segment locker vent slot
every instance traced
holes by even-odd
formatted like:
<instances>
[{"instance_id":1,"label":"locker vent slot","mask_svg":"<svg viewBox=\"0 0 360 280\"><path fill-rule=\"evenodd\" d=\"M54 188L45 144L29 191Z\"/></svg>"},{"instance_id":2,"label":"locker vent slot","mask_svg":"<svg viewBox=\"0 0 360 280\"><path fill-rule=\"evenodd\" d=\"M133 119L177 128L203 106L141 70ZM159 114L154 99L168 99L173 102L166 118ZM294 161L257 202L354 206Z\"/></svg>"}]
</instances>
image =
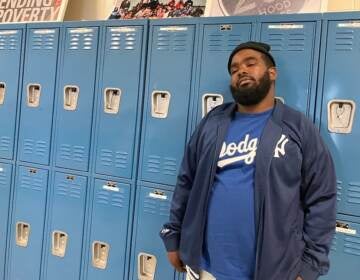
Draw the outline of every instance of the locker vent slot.
<instances>
[{"instance_id":1,"label":"locker vent slot","mask_svg":"<svg viewBox=\"0 0 360 280\"><path fill-rule=\"evenodd\" d=\"M86 160L85 147L81 146L74 146L67 144L61 144L60 147L59 155L62 160L74 161L78 163L84 162Z\"/></svg>"},{"instance_id":2,"label":"locker vent slot","mask_svg":"<svg viewBox=\"0 0 360 280\"><path fill-rule=\"evenodd\" d=\"M0 150L1 152L5 152L10 151L11 139L11 138L6 136L2 136L0 139Z\"/></svg>"},{"instance_id":3,"label":"locker vent slot","mask_svg":"<svg viewBox=\"0 0 360 280\"><path fill-rule=\"evenodd\" d=\"M187 51L189 50L191 45L189 41L189 34L184 32L180 30L181 31L171 32L161 31L157 34L156 43L157 50L162 51Z\"/></svg>"},{"instance_id":4,"label":"locker vent slot","mask_svg":"<svg viewBox=\"0 0 360 280\"><path fill-rule=\"evenodd\" d=\"M68 179L66 179L63 181L56 185L56 189L55 191L56 195L62 196L66 196L71 198L80 199L81 197L81 185L72 180Z\"/></svg>"},{"instance_id":5,"label":"locker vent slot","mask_svg":"<svg viewBox=\"0 0 360 280\"><path fill-rule=\"evenodd\" d=\"M21 175L20 184L20 188L25 189L27 189L33 191L39 191L39 192L43 191L44 185L44 180L43 176L36 174L38 173L36 169L28 169L28 172L26 172Z\"/></svg>"},{"instance_id":6,"label":"locker vent slot","mask_svg":"<svg viewBox=\"0 0 360 280\"><path fill-rule=\"evenodd\" d=\"M358 236L346 236L344 240L344 251L345 253L357 256L360 256L360 237Z\"/></svg>"},{"instance_id":7,"label":"locker vent slot","mask_svg":"<svg viewBox=\"0 0 360 280\"><path fill-rule=\"evenodd\" d=\"M17 50L20 43L19 32L15 30L10 30L6 31L1 31L0 34L0 50Z\"/></svg>"},{"instance_id":8,"label":"locker vent slot","mask_svg":"<svg viewBox=\"0 0 360 280\"><path fill-rule=\"evenodd\" d=\"M336 30L335 37L335 45L332 47L336 50L334 51L352 51L355 42L354 41L357 32L355 30L351 29L342 29L337 28Z\"/></svg>"},{"instance_id":9,"label":"locker vent slot","mask_svg":"<svg viewBox=\"0 0 360 280\"><path fill-rule=\"evenodd\" d=\"M0 105L3 105L5 100L6 88L6 84L4 82L0 82Z\"/></svg>"},{"instance_id":10,"label":"locker vent slot","mask_svg":"<svg viewBox=\"0 0 360 280\"><path fill-rule=\"evenodd\" d=\"M148 213L154 215L158 215L167 217L169 214L171 201L163 192L159 191L153 191L155 192L149 194L144 200L143 209L144 213Z\"/></svg>"},{"instance_id":11,"label":"locker vent slot","mask_svg":"<svg viewBox=\"0 0 360 280\"><path fill-rule=\"evenodd\" d=\"M342 194L343 187L342 185L342 181L337 181L337 200L338 202L342 200L341 198Z\"/></svg>"},{"instance_id":12,"label":"locker vent slot","mask_svg":"<svg viewBox=\"0 0 360 280\"><path fill-rule=\"evenodd\" d=\"M17 222L16 225L16 245L20 246L21 247L27 247L30 235L30 224L22 222Z\"/></svg>"},{"instance_id":13,"label":"locker vent slot","mask_svg":"<svg viewBox=\"0 0 360 280\"><path fill-rule=\"evenodd\" d=\"M117 168L126 168L128 164L129 153L125 152L108 150L109 149L101 149L100 154L100 161L102 166L114 166Z\"/></svg>"},{"instance_id":14,"label":"locker vent slot","mask_svg":"<svg viewBox=\"0 0 360 280\"><path fill-rule=\"evenodd\" d=\"M46 29L42 30L37 30L33 31L33 35L31 37L31 45L33 50L53 50L55 46L55 34L56 30L52 29Z\"/></svg>"},{"instance_id":15,"label":"locker vent slot","mask_svg":"<svg viewBox=\"0 0 360 280\"><path fill-rule=\"evenodd\" d=\"M137 46L136 35L136 29L134 28L122 27L118 28L112 28L110 29L111 35L111 40L109 48L111 50L135 50Z\"/></svg>"},{"instance_id":16,"label":"locker vent slot","mask_svg":"<svg viewBox=\"0 0 360 280\"><path fill-rule=\"evenodd\" d=\"M66 252L68 238L68 234L64 232L60 231L53 231L52 238L52 254L55 256L63 258L65 256Z\"/></svg>"},{"instance_id":17,"label":"locker vent slot","mask_svg":"<svg viewBox=\"0 0 360 280\"><path fill-rule=\"evenodd\" d=\"M80 50L78 49L87 50L92 50L94 46L94 38L95 30L90 28L81 28L77 29L70 29L69 32L69 42L68 49L73 50Z\"/></svg>"},{"instance_id":18,"label":"locker vent slot","mask_svg":"<svg viewBox=\"0 0 360 280\"><path fill-rule=\"evenodd\" d=\"M347 198L347 202L351 203L352 204L356 204L360 205L360 183L353 182L349 182L348 187Z\"/></svg>"},{"instance_id":19,"label":"locker vent slot","mask_svg":"<svg viewBox=\"0 0 360 280\"><path fill-rule=\"evenodd\" d=\"M155 280L155 275L157 262L157 258L153 255L148 254L143 252L138 255L138 279L141 280Z\"/></svg>"},{"instance_id":20,"label":"locker vent slot","mask_svg":"<svg viewBox=\"0 0 360 280\"><path fill-rule=\"evenodd\" d=\"M125 193L124 189L118 187L118 191L114 192L114 191L105 190L104 187L102 189L98 189L96 195L95 201L99 204L112 206L122 208L126 207L125 206L125 197L124 193Z\"/></svg>"},{"instance_id":21,"label":"locker vent slot","mask_svg":"<svg viewBox=\"0 0 360 280\"><path fill-rule=\"evenodd\" d=\"M30 107L34 108L39 107L40 103L41 91L41 85L39 84L28 84L27 89L27 106Z\"/></svg>"},{"instance_id":22,"label":"locker vent slot","mask_svg":"<svg viewBox=\"0 0 360 280\"><path fill-rule=\"evenodd\" d=\"M147 172L154 173L160 173L167 175L171 175L176 176L177 174L177 160L174 158L162 158L159 156L154 155L150 155L148 156L147 165Z\"/></svg>"},{"instance_id":23,"label":"locker vent slot","mask_svg":"<svg viewBox=\"0 0 360 280\"><path fill-rule=\"evenodd\" d=\"M274 31L276 30L271 30L267 35L267 43L271 45L271 50L274 51L304 51L306 48L306 36L303 30L289 30L281 32L280 30Z\"/></svg>"},{"instance_id":24,"label":"locker vent slot","mask_svg":"<svg viewBox=\"0 0 360 280\"><path fill-rule=\"evenodd\" d=\"M237 34L233 34L228 32L221 32L217 33L210 34L206 37L206 41L207 51L219 51L230 52L239 44L244 41L241 35Z\"/></svg>"},{"instance_id":25,"label":"locker vent slot","mask_svg":"<svg viewBox=\"0 0 360 280\"><path fill-rule=\"evenodd\" d=\"M110 252L110 246L106 243L98 241L94 241L92 245L92 264L95 268L102 269L106 269L107 264L108 260L109 250Z\"/></svg>"},{"instance_id":26,"label":"locker vent slot","mask_svg":"<svg viewBox=\"0 0 360 280\"><path fill-rule=\"evenodd\" d=\"M337 250L337 239L338 239L337 235L333 235L335 236L333 237L331 245L330 250L336 252Z\"/></svg>"},{"instance_id":27,"label":"locker vent slot","mask_svg":"<svg viewBox=\"0 0 360 280\"><path fill-rule=\"evenodd\" d=\"M24 139L24 146L23 150L24 154L29 155L35 155L40 157L44 157L46 154L47 149L48 151L48 146L46 142L44 141L37 141L33 139Z\"/></svg>"}]
</instances>

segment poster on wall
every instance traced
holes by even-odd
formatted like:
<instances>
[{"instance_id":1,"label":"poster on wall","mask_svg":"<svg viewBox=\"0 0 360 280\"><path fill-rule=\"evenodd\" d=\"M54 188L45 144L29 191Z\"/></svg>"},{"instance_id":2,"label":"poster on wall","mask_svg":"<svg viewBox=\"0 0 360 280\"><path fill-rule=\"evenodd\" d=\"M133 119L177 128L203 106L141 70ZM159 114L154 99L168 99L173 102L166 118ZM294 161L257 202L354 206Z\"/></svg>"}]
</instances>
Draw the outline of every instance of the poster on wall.
<instances>
[{"instance_id":1,"label":"poster on wall","mask_svg":"<svg viewBox=\"0 0 360 280\"><path fill-rule=\"evenodd\" d=\"M302 13L310 13L321 12L326 4L328 0L208 0L206 8L206 16L221 16L244 15L264 15L279 14Z\"/></svg>"},{"instance_id":2,"label":"poster on wall","mask_svg":"<svg viewBox=\"0 0 360 280\"><path fill-rule=\"evenodd\" d=\"M198 17L204 15L205 9L206 0L118 0L115 5L109 19L128 19L151 18L161 18L184 17Z\"/></svg>"},{"instance_id":3,"label":"poster on wall","mask_svg":"<svg viewBox=\"0 0 360 280\"><path fill-rule=\"evenodd\" d=\"M0 0L0 23L21 22L31 22L54 21L62 21L64 16L68 0Z\"/></svg>"}]
</instances>

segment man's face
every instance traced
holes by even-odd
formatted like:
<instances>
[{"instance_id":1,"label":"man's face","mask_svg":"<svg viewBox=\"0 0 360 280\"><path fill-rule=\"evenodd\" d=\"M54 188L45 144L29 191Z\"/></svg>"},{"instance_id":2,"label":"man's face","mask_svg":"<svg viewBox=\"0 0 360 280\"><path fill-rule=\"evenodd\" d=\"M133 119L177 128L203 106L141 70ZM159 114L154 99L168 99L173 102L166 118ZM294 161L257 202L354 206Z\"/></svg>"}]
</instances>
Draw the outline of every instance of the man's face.
<instances>
[{"instance_id":1,"label":"man's face","mask_svg":"<svg viewBox=\"0 0 360 280\"><path fill-rule=\"evenodd\" d=\"M231 79L231 86L230 86L233 97L236 102L242 105L247 106L255 105L261 102L266 97L269 92L271 85L275 80L276 76L276 71L274 67L268 67L265 62L262 53L251 49L245 49L238 52L233 56L230 69Z\"/></svg>"}]
</instances>

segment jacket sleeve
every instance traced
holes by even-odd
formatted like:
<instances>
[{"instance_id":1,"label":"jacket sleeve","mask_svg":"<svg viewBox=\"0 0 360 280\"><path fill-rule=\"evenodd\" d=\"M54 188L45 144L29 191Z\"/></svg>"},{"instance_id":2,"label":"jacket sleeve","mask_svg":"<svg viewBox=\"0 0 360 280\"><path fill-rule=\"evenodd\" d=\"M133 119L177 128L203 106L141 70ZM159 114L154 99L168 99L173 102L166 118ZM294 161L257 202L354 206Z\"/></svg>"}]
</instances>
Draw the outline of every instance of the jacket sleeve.
<instances>
[{"instance_id":1,"label":"jacket sleeve","mask_svg":"<svg viewBox=\"0 0 360 280\"><path fill-rule=\"evenodd\" d=\"M332 239L334 234L336 222L336 180L334 166L330 153L321 138L317 128L313 125L309 123L303 133L303 139L306 139L303 148L302 184L301 191L304 214L303 239L305 243L305 249L302 258L302 263L300 275L304 280L312 280L316 279L321 275L326 274L329 268L329 261L328 256Z\"/></svg>"},{"instance_id":2,"label":"jacket sleeve","mask_svg":"<svg viewBox=\"0 0 360 280\"><path fill-rule=\"evenodd\" d=\"M192 187L193 181L195 175L197 162L196 149L200 127L202 125L200 124L190 139L186 147L180 170L178 174L177 181L171 205L169 221L165 224L160 232L160 236L163 240L167 251L176 251L179 249L180 235L182 223L186 208L189 195Z\"/></svg>"}]
</instances>

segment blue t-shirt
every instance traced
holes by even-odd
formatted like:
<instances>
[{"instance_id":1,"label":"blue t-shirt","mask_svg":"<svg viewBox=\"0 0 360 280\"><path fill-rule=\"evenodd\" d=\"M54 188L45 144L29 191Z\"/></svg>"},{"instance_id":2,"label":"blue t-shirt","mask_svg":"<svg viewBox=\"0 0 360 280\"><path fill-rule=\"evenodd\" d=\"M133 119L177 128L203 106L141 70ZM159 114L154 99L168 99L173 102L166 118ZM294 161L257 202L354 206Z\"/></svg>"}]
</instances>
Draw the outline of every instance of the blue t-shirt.
<instances>
[{"instance_id":1,"label":"blue t-shirt","mask_svg":"<svg viewBox=\"0 0 360 280\"><path fill-rule=\"evenodd\" d=\"M254 114L236 113L231 123L218 160L218 165L209 203L203 250L202 269L212 273L217 280L252 280L254 273L256 249L255 215L254 202L254 182L256 149L262 132L273 110L268 111Z\"/></svg>"}]
</instances>

